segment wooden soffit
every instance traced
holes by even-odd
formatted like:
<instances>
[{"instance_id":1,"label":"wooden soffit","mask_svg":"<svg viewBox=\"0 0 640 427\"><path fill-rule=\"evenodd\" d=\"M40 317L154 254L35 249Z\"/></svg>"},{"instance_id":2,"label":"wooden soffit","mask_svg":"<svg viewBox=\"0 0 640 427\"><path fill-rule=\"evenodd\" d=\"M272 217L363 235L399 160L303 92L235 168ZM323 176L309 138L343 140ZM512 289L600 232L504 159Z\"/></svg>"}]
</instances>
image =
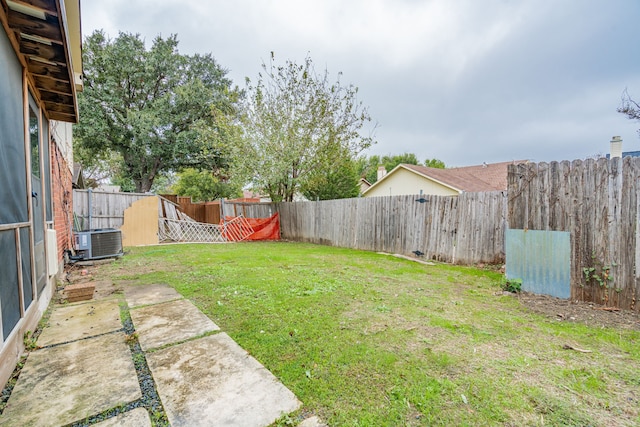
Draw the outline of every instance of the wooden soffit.
<instances>
[{"instance_id":1,"label":"wooden soffit","mask_svg":"<svg viewBox=\"0 0 640 427\"><path fill-rule=\"evenodd\" d=\"M29 78L37 91L37 95L44 105L50 119L77 123L78 111L75 84L64 5L64 0L0 0L0 19L22 63L26 67Z\"/></svg>"}]
</instances>

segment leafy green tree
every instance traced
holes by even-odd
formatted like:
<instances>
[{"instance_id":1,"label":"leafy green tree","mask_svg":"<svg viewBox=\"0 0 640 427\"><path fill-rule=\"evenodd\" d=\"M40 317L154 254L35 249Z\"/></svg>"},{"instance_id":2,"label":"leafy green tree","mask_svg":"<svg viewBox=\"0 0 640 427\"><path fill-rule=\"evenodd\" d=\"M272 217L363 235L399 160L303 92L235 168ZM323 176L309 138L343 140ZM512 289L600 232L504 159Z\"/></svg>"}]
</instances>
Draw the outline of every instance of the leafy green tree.
<instances>
[{"instance_id":1,"label":"leafy green tree","mask_svg":"<svg viewBox=\"0 0 640 427\"><path fill-rule=\"evenodd\" d=\"M355 162L357 171L359 176L366 179L370 183L374 183L377 179L377 170L379 165L381 165L381 161L380 156L376 155L370 156L361 156L357 158Z\"/></svg>"},{"instance_id":2,"label":"leafy green tree","mask_svg":"<svg viewBox=\"0 0 640 427\"><path fill-rule=\"evenodd\" d=\"M359 181L360 177L356 163L346 155L342 160L329 164L324 168L320 168L310 172L308 178L301 184L301 192L308 200L328 200L357 197L360 191Z\"/></svg>"},{"instance_id":3,"label":"leafy green tree","mask_svg":"<svg viewBox=\"0 0 640 427\"><path fill-rule=\"evenodd\" d=\"M229 183L221 182L211 172L198 170L191 168L187 168L178 174L178 179L176 183L172 188L175 193L181 196L191 197L194 202L203 202L215 200L221 198L234 198L239 196L240 190Z\"/></svg>"},{"instance_id":4,"label":"leafy green tree","mask_svg":"<svg viewBox=\"0 0 640 427\"><path fill-rule=\"evenodd\" d=\"M346 152L351 158L375 142L371 135L365 136L361 132L366 124L371 121L367 108L357 100L357 88L352 85L343 85L340 81L340 74L335 82L330 82L328 70L319 74L315 71L311 58L307 57L302 65L287 60L284 65L275 65L273 52L269 65L262 64L263 72L259 74L256 84L247 79L247 97L244 107L244 140L235 151L234 160L238 170L252 182L254 187L268 194L273 201L292 201L312 172L324 169L343 160Z\"/></svg>"},{"instance_id":5,"label":"leafy green tree","mask_svg":"<svg viewBox=\"0 0 640 427\"><path fill-rule=\"evenodd\" d=\"M84 91L79 94L80 121L75 129L76 142L84 149L97 156L114 151L122 157L122 179L133 180L137 193L150 191L155 178L160 174L189 167L217 170L222 169L225 162L225 148L238 133L233 122L239 92L231 87L231 81L225 77L226 71L218 65L210 54L190 56L179 54L177 37L173 35L165 39L157 36L148 51L139 35L120 33L116 39L108 39L102 31L96 31L85 39L83 46Z\"/></svg>"},{"instance_id":6,"label":"leafy green tree","mask_svg":"<svg viewBox=\"0 0 640 427\"><path fill-rule=\"evenodd\" d=\"M430 159L429 158L425 160L424 165L424 166L434 168L443 169L446 167L444 162L438 159L434 158Z\"/></svg>"},{"instance_id":7,"label":"leafy green tree","mask_svg":"<svg viewBox=\"0 0 640 427\"><path fill-rule=\"evenodd\" d=\"M122 159L119 153L104 150L96 152L86 149L83 145L74 143L73 152L74 150L74 162L79 163L82 167L82 171L84 179L85 185L90 188L95 188L101 184L109 183L122 166Z\"/></svg>"},{"instance_id":8,"label":"leafy green tree","mask_svg":"<svg viewBox=\"0 0 640 427\"><path fill-rule=\"evenodd\" d=\"M382 157L381 161L385 168L388 173L400 164L420 165L417 156L413 153L405 153L397 155L387 155Z\"/></svg>"},{"instance_id":9,"label":"leafy green tree","mask_svg":"<svg viewBox=\"0 0 640 427\"><path fill-rule=\"evenodd\" d=\"M420 165L417 156L413 153L403 153L403 154L379 156L375 155L368 157L358 159L358 165L360 172L360 176L364 177L368 182L372 184L377 181L377 172L379 166L383 165L388 173L400 164L407 164Z\"/></svg>"}]
</instances>

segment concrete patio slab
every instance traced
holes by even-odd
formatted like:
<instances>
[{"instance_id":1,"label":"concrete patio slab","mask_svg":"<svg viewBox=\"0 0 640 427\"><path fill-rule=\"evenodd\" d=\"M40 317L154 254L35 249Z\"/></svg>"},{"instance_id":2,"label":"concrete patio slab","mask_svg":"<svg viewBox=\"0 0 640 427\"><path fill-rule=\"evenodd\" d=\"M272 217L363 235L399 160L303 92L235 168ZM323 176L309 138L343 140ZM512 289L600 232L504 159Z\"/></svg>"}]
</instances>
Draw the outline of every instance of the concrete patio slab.
<instances>
[{"instance_id":1,"label":"concrete patio slab","mask_svg":"<svg viewBox=\"0 0 640 427\"><path fill-rule=\"evenodd\" d=\"M145 351L196 337L205 333L219 330L218 326L214 323L189 301L184 299L133 309L129 311L136 330L141 348Z\"/></svg>"},{"instance_id":2,"label":"concrete patio slab","mask_svg":"<svg viewBox=\"0 0 640 427\"><path fill-rule=\"evenodd\" d=\"M174 288L173 288L165 284L149 284L151 285L135 286L127 286L124 290L127 303L130 308L147 305L160 303L183 298Z\"/></svg>"},{"instance_id":3,"label":"concrete patio slab","mask_svg":"<svg viewBox=\"0 0 640 427\"><path fill-rule=\"evenodd\" d=\"M141 392L129 348L125 341L125 333L117 332L31 352L0 420L0 426L60 426L97 414L115 406L133 401L141 397Z\"/></svg>"},{"instance_id":4,"label":"concrete patio slab","mask_svg":"<svg viewBox=\"0 0 640 427\"><path fill-rule=\"evenodd\" d=\"M151 422L147 411L143 408L137 408L135 409L118 415L105 421L95 424L94 427L151 427Z\"/></svg>"},{"instance_id":5,"label":"concrete patio slab","mask_svg":"<svg viewBox=\"0 0 640 427\"><path fill-rule=\"evenodd\" d=\"M281 416L297 409L301 404L292 392L285 387L266 369L237 344L224 332L180 344L147 354L147 360L170 423L173 427L190 426L267 426Z\"/></svg>"},{"instance_id":6,"label":"concrete patio slab","mask_svg":"<svg viewBox=\"0 0 640 427\"><path fill-rule=\"evenodd\" d=\"M86 302L57 308L52 312L47 325L43 330L36 343L42 347L76 340L119 330L122 326L118 302L116 299Z\"/></svg>"}]
</instances>

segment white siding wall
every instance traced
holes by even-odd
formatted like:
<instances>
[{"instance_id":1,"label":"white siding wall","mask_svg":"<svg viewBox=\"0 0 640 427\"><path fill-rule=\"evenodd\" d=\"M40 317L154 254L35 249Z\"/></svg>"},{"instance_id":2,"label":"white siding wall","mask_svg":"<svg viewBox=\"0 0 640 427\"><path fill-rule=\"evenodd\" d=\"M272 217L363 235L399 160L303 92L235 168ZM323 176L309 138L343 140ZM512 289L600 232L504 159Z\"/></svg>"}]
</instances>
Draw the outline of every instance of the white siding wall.
<instances>
[{"instance_id":1,"label":"white siding wall","mask_svg":"<svg viewBox=\"0 0 640 427\"><path fill-rule=\"evenodd\" d=\"M72 137L72 124L65 122L55 121L51 120L52 135L59 147L66 161L69 168L73 173L73 160Z\"/></svg>"},{"instance_id":2,"label":"white siding wall","mask_svg":"<svg viewBox=\"0 0 640 427\"><path fill-rule=\"evenodd\" d=\"M410 172L405 169L399 168L392 173L386 176L384 180L377 184L364 194L365 197L388 196L407 195L420 194L422 189L422 194L429 195L436 195L445 196L458 195L458 192L414 173Z\"/></svg>"}]
</instances>

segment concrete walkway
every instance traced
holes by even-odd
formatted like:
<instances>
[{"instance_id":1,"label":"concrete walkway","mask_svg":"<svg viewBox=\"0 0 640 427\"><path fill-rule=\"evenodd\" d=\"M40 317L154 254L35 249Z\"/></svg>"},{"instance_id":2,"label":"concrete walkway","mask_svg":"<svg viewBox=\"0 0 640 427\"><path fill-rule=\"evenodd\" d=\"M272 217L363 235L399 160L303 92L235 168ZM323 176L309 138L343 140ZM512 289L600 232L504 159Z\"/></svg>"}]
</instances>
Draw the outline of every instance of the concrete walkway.
<instances>
[{"instance_id":1,"label":"concrete walkway","mask_svg":"<svg viewBox=\"0 0 640 427\"><path fill-rule=\"evenodd\" d=\"M268 426L280 417L298 409L301 404L296 397L256 360L245 351L189 301L184 299L172 288L161 284L126 288L123 295L114 295L105 299L54 307L48 323L37 340L38 349L30 353L0 420L0 426L40 426L95 425L102 427L119 426L151 426L152 419L161 425L182 426ZM303 421L304 425L318 425L316 417ZM147 403L154 395L162 403L154 406Z\"/></svg>"}]
</instances>

